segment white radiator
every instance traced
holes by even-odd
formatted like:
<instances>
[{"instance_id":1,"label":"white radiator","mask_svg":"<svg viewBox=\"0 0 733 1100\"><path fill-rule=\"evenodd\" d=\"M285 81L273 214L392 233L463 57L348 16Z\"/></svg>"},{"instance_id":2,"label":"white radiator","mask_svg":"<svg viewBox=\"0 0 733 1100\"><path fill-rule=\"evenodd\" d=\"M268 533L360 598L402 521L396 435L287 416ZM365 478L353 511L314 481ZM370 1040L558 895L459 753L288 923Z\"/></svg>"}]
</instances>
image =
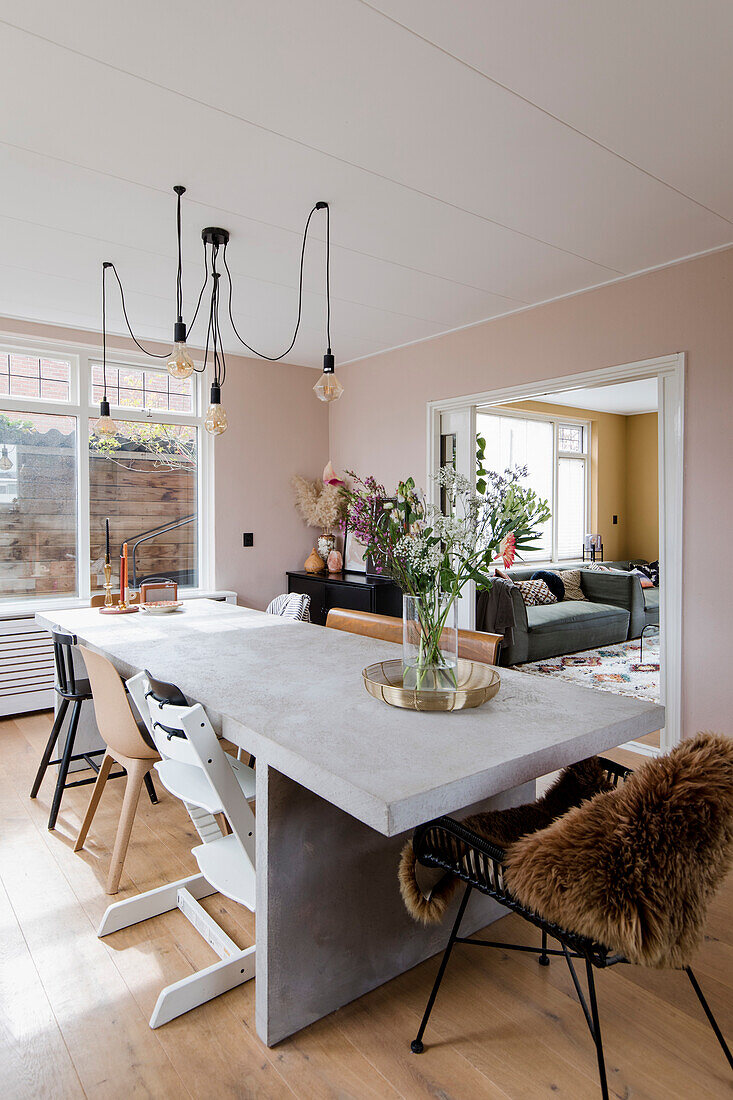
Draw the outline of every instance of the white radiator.
<instances>
[{"instance_id":1,"label":"white radiator","mask_svg":"<svg viewBox=\"0 0 733 1100\"><path fill-rule=\"evenodd\" d=\"M0 717L53 708L54 702L53 686L55 677L51 634L37 626L35 619L31 617L0 620Z\"/></svg>"}]
</instances>

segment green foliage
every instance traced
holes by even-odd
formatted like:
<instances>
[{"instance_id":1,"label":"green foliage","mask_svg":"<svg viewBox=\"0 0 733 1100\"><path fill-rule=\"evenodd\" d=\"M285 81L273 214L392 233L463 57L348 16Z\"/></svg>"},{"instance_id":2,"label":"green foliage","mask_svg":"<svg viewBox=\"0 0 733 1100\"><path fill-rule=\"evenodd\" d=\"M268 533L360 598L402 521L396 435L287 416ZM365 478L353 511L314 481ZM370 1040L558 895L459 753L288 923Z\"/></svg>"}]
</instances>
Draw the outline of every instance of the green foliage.
<instances>
[{"instance_id":1,"label":"green foliage","mask_svg":"<svg viewBox=\"0 0 733 1100\"><path fill-rule=\"evenodd\" d=\"M487 480L488 470L484 467L485 460L486 440L484 436L477 434L476 441L476 492L480 495L484 495L487 488Z\"/></svg>"},{"instance_id":2,"label":"green foliage","mask_svg":"<svg viewBox=\"0 0 733 1100\"><path fill-rule=\"evenodd\" d=\"M135 454L127 449L126 444L135 443L137 451L143 451L155 457L155 465L173 469L181 469L190 470L196 459L196 434L194 429L186 426L170 425L155 423L141 423L125 422L124 433L113 436L92 434L90 438L90 453L124 465L124 459L132 460Z\"/></svg>"},{"instance_id":3,"label":"green foliage","mask_svg":"<svg viewBox=\"0 0 733 1100\"><path fill-rule=\"evenodd\" d=\"M12 417L5 413L0 412L0 428L9 430L22 431L30 431L34 430L34 424L29 420L24 420L17 417Z\"/></svg>"}]
</instances>

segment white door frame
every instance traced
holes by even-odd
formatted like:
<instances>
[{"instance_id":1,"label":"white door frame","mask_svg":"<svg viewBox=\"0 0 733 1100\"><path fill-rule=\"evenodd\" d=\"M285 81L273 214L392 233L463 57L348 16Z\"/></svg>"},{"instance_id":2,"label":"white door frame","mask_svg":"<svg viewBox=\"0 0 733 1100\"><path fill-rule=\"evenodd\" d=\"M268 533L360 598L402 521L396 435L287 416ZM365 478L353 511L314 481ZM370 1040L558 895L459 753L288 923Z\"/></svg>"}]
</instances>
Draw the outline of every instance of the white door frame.
<instances>
[{"instance_id":1,"label":"white door frame","mask_svg":"<svg viewBox=\"0 0 733 1100\"><path fill-rule=\"evenodd\" d=\"M660 591L660 628L662 675L662 691L666 712L666 725L661 734L661 749L666 752L681 740L682 636L682 574L685 353L679 352L666 356L545 380L427 403L427 485L434 485L433 477L440 459L440 414L483 405L515 402L569 390L652 377L658 378L658 418L660 557L663 579ZM465 600L466 626L475 624L475 599L469 598ZM640 749L648 754L650 746L640 745Z\"/></svg>"}]
</instances>

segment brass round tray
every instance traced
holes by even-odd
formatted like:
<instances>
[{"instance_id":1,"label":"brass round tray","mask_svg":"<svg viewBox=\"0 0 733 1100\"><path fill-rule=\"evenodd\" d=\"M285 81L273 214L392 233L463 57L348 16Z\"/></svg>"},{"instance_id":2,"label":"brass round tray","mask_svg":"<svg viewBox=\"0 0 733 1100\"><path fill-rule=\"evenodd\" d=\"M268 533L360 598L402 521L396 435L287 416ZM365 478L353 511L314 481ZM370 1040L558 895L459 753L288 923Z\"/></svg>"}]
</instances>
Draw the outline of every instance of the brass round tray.
<instances>
[{"instance_id":1,"label":"brass round tray","mask_svg":"<svg viewBox=\"0 0 733 1100\"><path fill-rule=\"evenodd\" d=\"M444 712L478 707L495 696L500 689L500 677L495 667L459 658L456 668L456 689L427 691L403 687L403 666L401 658L373 664L365 668L362 673L366 689L372 696L396 707L421 711L437 711Z\"/></svg>"}]
</instances>

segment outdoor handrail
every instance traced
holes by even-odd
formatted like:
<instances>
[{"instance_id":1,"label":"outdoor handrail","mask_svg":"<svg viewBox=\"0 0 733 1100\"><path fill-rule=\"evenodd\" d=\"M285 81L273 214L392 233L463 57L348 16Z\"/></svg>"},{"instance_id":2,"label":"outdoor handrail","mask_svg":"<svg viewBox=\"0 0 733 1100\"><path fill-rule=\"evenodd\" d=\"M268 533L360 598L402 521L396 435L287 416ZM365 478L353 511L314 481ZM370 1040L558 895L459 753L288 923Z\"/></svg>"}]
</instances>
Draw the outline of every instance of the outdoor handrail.
<instances>
[{"instance_id":1,"label":"outdoor handrail","mask_svg":"<svg viewBox=\"0 0 733 1100\"><path fill-rule=\"evenodd\" d=\"M164 524L145 532L141 535L132 543L131 554L132 566L131 570L130 583L133 589L137 587L136 574L136 552L137 548L140 544L153 538L160 534L165 533L192 522L196 521L196 513L179 520Z\"/></svg>"}]
</instances>

